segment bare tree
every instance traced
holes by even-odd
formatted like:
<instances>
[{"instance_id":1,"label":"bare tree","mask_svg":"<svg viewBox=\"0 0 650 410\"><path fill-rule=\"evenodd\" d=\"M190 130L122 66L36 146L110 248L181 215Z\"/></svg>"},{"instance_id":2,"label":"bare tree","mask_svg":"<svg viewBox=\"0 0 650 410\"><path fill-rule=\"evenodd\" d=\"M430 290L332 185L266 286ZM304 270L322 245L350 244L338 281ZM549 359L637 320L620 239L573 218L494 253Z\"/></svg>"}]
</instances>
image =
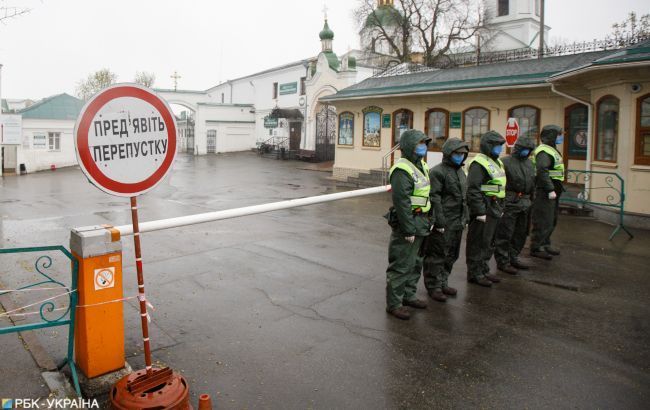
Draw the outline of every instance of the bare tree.
<instances>
[{"instance_id":1,"label":"bare tree","mask_svg":"<svg viewBox=\"0 0 650 410\"><path fill-rule=\"evenodd\" d=\"M397 0L394 6L380 6L381 11L374 7L376 2L372 0L358 0L358 6L355 12L355 18L363 30L373 29L375 34L378 38L387 42L391 51L400 61L405 62L411 61L411 55L415 53L421 53L424 65L433 66L439 58L450 53L453 49L466 43L475 37L484 24L484 16L483 3L479 0Z\"/></svg>"},{"instance_id":2,"label":"bare tree","mask_svg":"<svg viewBox=\"0 0 650 410\"><path fill-rule=\"evenodd\" d=\"M619 23L614 23L612 26L612 35L617 42L623 42L637 37L650 36L650 14L643 15L638 18L636 12L630 12L627 19Z\"/></svg>"},{"instance_id":3,"label":"bare tree","mask_svg":"<svg viewBox=\"0 0 650 410\"><path fill-rule=\"evenodd\" d=\"M113 73L108 69L104 68L93 73L88 76L87 79L80 81L77 86L76 93L79 98L83 100L87 100L95 94L105 88L116 83L117 75Z\"/></svg>"},{"instance_id":4,"label":"bare tree","mask_svg":"<svg viewBox=\"0 0 650 410\"><path fill-rule=\"evenodd\" d=\"M18 17L28 13L32 10L26 7L7 6L5 0L0 0L0 22L3 23L12 18Z\"/></svg>"},{"instance_id":5,"label":"bare tree","mask_svg":"<svg viewBox=\"0 0 650 410\"><path fill-rule=\"evenodd\" d=\"M413 0L398 0L398 6L394 7L384 6L379 9L376 8L377 0L358 0L358 6L353 12L354 17L362 31L366 31L374 38L367 51L375 52L374 46L377 41L383 41L387 43L390 50L390 54L394 55L400 62L405 62L410 61L411 47L413 30L411 24L408 3Z\"/></svg>"},{"instance_id":6,"label":"bare tree","mask_svg":"<svg viewBox=\"0 0 650 410\"><path fill-rule=\"evenodd\" d=\"M134 82L143 86L151 88L153 85L155 81L155 74L150 72L142 71L143 72L137 71L134 80Z\"/></svg>"}]
</instances>

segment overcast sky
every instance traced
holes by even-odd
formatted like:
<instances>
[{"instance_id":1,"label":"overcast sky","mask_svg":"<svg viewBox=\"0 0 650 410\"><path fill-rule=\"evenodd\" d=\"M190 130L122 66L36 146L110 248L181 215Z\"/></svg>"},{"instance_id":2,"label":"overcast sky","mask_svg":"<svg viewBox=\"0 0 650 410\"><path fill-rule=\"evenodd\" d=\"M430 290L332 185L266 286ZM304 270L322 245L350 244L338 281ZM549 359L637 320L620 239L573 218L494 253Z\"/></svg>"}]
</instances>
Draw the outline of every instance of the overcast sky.
<instances>
[{"instance_id":1,"label":"overcast sky","mask_svg":"<svg viewBox=\"0 0 650 410\"><path fill-rule=\"evenodd\" d=\"M173 88L172 74L176 69L180 76L179 89L206 89L223 81L315 55L321 50L318 35L323 23L323 1L319 0L200 0L175 1L163 0L3 0L0 5L22 5L33 9L29 14L0 23L0 64L4 65L2 72L2 97L38 99L64 92L74 95L76 84L90 73L105 67L116 73L120 82L131 82L137 70L156 74L155 88ZM551 27L550 37L581 41L602 38L611 31L612 24L623 20L631 10L643 14L650 12L649 0L546 0L546 24ZM356 0L326 0L330 26L335 33L334 50L340 53L359 46L358 31L351 12Z\"/></svg>"}]
</instances>

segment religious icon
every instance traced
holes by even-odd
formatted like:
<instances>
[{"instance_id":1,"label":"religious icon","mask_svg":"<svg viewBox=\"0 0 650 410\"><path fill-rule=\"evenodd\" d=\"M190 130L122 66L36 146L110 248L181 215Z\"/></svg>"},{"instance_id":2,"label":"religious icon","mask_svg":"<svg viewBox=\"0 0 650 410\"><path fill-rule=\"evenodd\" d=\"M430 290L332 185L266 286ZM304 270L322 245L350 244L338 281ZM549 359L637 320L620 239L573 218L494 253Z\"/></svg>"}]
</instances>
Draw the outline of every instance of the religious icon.
<instances>
[{"instance_id":1,"label":"religious icon","mask_svg":"<svg viewBox=\"0 0 650 410\"><path fill-rule=\"evenodd\" d=\"M354 119L354 115L351 113L341 113L339 120L339 138L338 145L353 145Z\"/></svg>"}]
</instances>

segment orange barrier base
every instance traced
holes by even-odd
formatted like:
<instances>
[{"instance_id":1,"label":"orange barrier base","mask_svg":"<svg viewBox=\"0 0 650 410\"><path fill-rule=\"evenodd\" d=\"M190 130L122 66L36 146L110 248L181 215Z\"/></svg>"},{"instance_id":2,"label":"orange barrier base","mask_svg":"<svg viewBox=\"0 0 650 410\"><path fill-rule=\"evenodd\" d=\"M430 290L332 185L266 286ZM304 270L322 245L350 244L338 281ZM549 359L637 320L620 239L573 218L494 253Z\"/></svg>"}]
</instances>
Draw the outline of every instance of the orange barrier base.
<instances>
[{"instance_id":1,"label":"orange barrier base","mask_svg":"<svg viewBox=\"0 0 650 410\"><path fill-rule=\"evenodd\" d=\"M123 368L125 364L123 302L113 302L123 298L122 269L122 256L120 252L83 259L73 252L79 263L78 292L78 307L76 316L75 339L75 360L78 367L89 379Z\"/></svg>"}]
</instances>

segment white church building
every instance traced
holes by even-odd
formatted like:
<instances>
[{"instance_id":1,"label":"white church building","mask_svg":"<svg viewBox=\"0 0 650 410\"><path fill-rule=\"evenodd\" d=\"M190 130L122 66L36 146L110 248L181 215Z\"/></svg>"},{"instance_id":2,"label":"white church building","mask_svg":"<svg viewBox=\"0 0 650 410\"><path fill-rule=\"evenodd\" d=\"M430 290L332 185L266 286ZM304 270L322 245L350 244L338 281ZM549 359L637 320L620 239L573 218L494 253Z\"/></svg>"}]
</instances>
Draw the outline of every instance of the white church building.
<instances>
[{"instance_id":1,"label":"white church building","mask_svg":"<svg viewBox=\"0 0 650 410\"><path fill-rule=\"evenodd\" d=\"M181 139L180 149L199 155L252 149L264 144L281 145L298 155L319 160L333 160L336 114L333 108L318 102L321 97L334 94L338 91L373 75L378 68L374 65L358 64L356 56L365 54L357 50L349 52L340 57L333 52L334 33L326 19L322 30L319 34L321 42L321 51L317 57L310 57L222 83L203 91L157 89L156 91L171 104L177 104L192 110L195 123L195 131L193 139Z\"/></svg>"}]
</instances>

